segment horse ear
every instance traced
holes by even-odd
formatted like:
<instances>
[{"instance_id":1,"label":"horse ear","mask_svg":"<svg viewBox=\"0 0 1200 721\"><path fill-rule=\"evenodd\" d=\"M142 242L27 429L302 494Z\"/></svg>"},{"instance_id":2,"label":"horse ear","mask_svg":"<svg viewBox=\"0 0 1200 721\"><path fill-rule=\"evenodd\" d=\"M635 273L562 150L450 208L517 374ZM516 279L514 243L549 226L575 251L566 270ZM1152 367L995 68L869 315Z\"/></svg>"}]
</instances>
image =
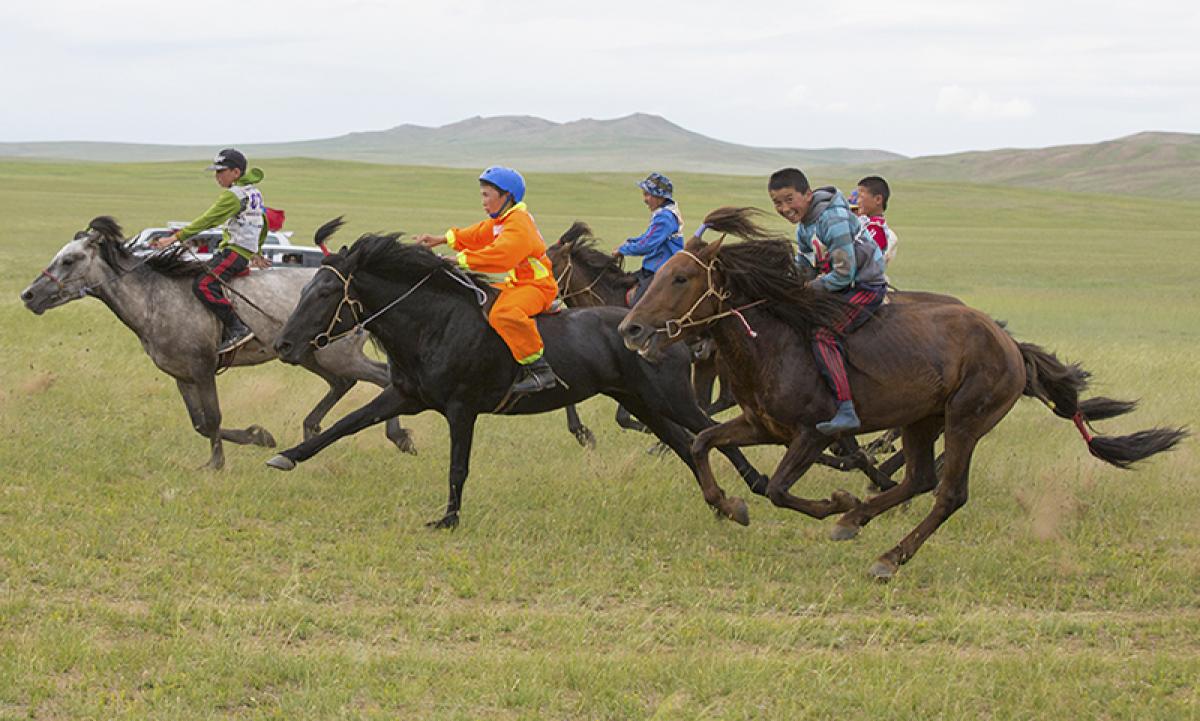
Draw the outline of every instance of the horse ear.
<instances>
[{"instance_id":1,"label":"horse ear","mask_svg":"<svg viewBox=\"0 0 1200 721\"><path fill-rule=\"evenodd\" d=\"M685 244L684 249L694 254L702 251L707 245L699 236L693 235Z\"/></svg>"},{"instance_id":2,"label":"horse ear","mask_svg":"<svg viewBox=\"0 0 1200 721\"><path fill-rule=\"evenodd\" d=\"M712 261L717 255L725 237L724 234L715 241L703 245L696 253L697 256L707 263Z\"/></svg>"}]
</instances>

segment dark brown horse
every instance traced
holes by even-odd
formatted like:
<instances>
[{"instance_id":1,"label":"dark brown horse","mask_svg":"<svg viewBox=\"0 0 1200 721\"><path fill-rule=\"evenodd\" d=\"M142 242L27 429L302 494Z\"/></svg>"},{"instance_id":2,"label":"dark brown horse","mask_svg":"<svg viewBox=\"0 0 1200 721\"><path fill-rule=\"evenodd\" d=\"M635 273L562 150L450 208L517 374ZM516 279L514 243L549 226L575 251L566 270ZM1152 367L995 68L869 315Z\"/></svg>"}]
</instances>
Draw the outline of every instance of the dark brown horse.
<instances>
[{"instance_id":1,"label":"dark brown horse","mask_svg":"<svg viewBox=\"0 0 1200 721\"><path fill-rule=\"evenodd\" d=\"M562 300L572 307L627 306L627 299L637 287L638 275L624 271L613 256L598 249L597 241L587 223L577 221L546 251L555 269ZM896 485L890 478L903 464L903 451L893 451L877 468L875 461L876 455L891 447L898 434L889 432L862 449L852 435L839 439L837 455L822 454L817 463L843 471L859 470L870 479L872 490L885 490ZM714 345L710 337L692 338L693 363L692 370L693 386L702 406L710 416L733 407L737 404L728 383L721 383L719 397L712 402L712 392L718 376ZM952 297L923 293L895 294L896 302L960 302ZM618 409L617 423L630 429L636 423L624 409ZM573 407L568 407L569 427L579 438L578 421L573 422Z\"/></svg>"},{"instance_id":2,"label":"dark brown horse","mask_svg":"<svg viewBox=\"0 0 1200 721\"><path fill-rule=\"evenodd\" d=\"M553 265L560 290L560 299L569 307L629 306L629 300L638 283L638 274L626 271L613 256L598 249L597 240L586 223L576 220L554 245L548 246L547 253ZM702 406L710 416L735 406L731 391L723 383L716 401L711 398L718 375L711 348L699 342L693 350L693 385Z\"/></svg>"},{"instance_id":3,"label":"dark brown horse","mask_svg":"<svg viewBox=\"0 0 1200 721\"><path fill-rule=\"evenodd\" d=\"M1092 436L1087 422L1129 410L1130 404L1103 399L1081 402L1078 394L1086 387L1088 375L1079 365L1065 364L1035 345L1017 342L989 316L963 305L931 303L885 305L869 323L844 338L848 361L847 370L865 432L901 427L907 470L901 484L865 502L842 490L825 500L794 497L789 490L832 440L815 430L816 423L832 415L835 403L817 370L809 343L816 327L831 327L845 308L828 293L807 289L793 267L791 245L773 238L754 223L749 209L721 208L704 220L710 228L747 238L747 242L726 245L692 238L683 251L661 268L648 291L619 327L627 345L649 359L700 328L706 328L718 344L720 365L743 412L738 418L698 434L692 449L706 501L718 508L738 507L738 499L727 498L710 473L709 450L714 444L741 446L766 443L787 445L787 451L769 482L767 494L773 503L819 519L842 512L831 534L835 540L851 539L877 515L921 493L937 488L932 512L909 534L871 566L870 575L885 580L893 576L943 522L967 501L969 465L977 442L1003 418L1023 394L1040 399L1059 417L1075 421L1093 456L1121 468L1171 448L1187 435L1186 430L1157 428L1121 437ZM940 432L945 435L945 457L940 482L934 467L934 441Z\"/></svg>"}]
</instances>

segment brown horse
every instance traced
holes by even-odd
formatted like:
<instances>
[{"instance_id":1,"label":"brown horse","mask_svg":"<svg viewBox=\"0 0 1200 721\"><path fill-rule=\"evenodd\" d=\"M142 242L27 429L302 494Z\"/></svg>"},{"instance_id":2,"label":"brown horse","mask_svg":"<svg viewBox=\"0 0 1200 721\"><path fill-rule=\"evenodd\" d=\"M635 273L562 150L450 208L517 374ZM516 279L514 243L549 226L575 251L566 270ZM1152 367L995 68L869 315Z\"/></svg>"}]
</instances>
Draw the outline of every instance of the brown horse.
<instances>
[{"instance_id":1,"label":"brown horse","mask_svg":"<svg viewBox=\"0 0 1200 721\"><path fill-rule=\"evenodd\" d=\"M1003 418L1023 394L1040 399L1059 417L1075 421L1093 456L1121 468L1171 448L1187 435L1186 430L1157 428L1122 437L1091 436L1087 422L1129 410L1133 405L1107 399L1079 400L1089 375L1077 365L1065 364L1035 345L1017 342L989 316L963 305L934 303L884 305L867 324L844 338L848 361L847 370L865 432L901 427L907 467L902 484L864 502L841 490L825 500L794 497L789 490L832 440L815 430L816 423L832 415L835 404L816 367L809 344L816 327L831 327L845 307L827 293L806 288L792 263L792 246L771 236L753 221L750 208L721 208L704 219L709 228L746 238L746 242L728 245L691 238L685 249L660 269L649 290L619 326L627 345L652 361L665 347L705 327L719 346L719 362L744 413L737 418L698 434L692 449L706 501L726 515L745 512L743 501L727 496L714 480L707 457L713 444L740 446L778 442L788 449L769 482L767 494L773 503L819 519L842 512L831 534L835 540L851 539L877 515L921 493L937 488L932 512L909 534L871 566L870 575L882 580L890 579L944 521L967 501L969 465L977 442ZM940 432L945 435L945 456L940 483L934 468L934 441Z\"/></svg>"},{"instance_id":2,"label":"brown horse","mask_svg":"<svg viewBox=\"0 0 1200 721\"><path fill-rule=\"evenodd\" d=\"M627 307L638 282L637 274L625 271L617 259L597 248L597 240L589 226L581 221L575 221L555 244L548 247L547 254L555 270L561 300L570 307L585 307L608 306ZM693 384L702 407L712 416L736 405L726 383L722 384L717 399L713 402L712 393L718 376L712 351L708 343L698 343L693 350Z\"/></svg>"},{"instance_id":3,"label":"brown horse","mask_svg":"<svg viewBox=\"0 0 1200 721\"><path fill-rule=\"evenodd\" d=\"M573 307L591 307L603 305L626 306L626 300L636 288L638 276L623 270L613 256L598 249L597 241L587 223L576 221L547 251L557 276L561 300ZM886 490L896 485L890 478L904 463L903 450L895 451L876 467L877 454L892 448L899 432L893 430L879 437L866 447L861 447L852 435L837 439L837 455L821 454L816 463L842 471L858 470L869 478L871 491ZM713 388L718 376L714 345L710 337L692 338L693 362L692 374L693 386L702 406L710 416L733 407L737 404L727 381L721 384L719 397L710 404ZM957 299L939 294L906 292L892 294L892 302L937 302L960 303ZM617 423L630 429L636 424L623 409L618 409ZM572 425L572 407L568 407L569 425L578 438L577 419Z\"/></svg>"}]
</instances>

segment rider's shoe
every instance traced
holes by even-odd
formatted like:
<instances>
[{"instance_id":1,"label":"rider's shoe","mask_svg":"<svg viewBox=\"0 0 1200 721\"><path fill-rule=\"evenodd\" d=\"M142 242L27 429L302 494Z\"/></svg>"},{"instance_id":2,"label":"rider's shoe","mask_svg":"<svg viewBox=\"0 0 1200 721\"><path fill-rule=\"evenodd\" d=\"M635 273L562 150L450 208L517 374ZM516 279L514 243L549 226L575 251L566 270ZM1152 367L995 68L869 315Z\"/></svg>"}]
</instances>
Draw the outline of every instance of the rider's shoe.
<instances>
[{"instance_id":1,"label":"rider's shoe","mask_svg":"<svg viewBox=\"0 0 1200 721\"><path fill-rule=\"evenodd\" d=\"M223 354L236 349L247 343L255 337L253 332L239 319L235 319L235 322L224 327L221 343L218 347L218 354Z\"/></svg>"},{"instance_id":2,"label":"rider's shoe","mask_svg":"<svg viewBox=\"0 0 1200 721\"><path fill-rule=\"evenodd\" d=\"M557 380L548 362L543 357L527 365L522 366L522 374L514 383L511 389L511 394L527 394L539 392L557 386Z\"/></svg>"},{"instance_id":3,"label":"rider's shoe","mask_svg":"<svg viewBox=\"0 0 1200 721\"><path fill-rule=\"evenodd\" d=\"M857 430L861 425L852 400L839 402L835 416L831 420L816 424L816 429L827 436Z\"/></svg>"}]
</instances>

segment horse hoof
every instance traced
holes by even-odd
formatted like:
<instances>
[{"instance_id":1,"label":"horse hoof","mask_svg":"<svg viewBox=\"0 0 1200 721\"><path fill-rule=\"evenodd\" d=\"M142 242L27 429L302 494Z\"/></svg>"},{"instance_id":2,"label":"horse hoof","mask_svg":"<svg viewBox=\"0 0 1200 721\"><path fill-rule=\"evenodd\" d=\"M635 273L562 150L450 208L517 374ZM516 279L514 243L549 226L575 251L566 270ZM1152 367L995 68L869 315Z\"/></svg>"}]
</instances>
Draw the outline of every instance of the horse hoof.
<instances>
[{"instance_id":1,"label":"horse hoof","mask_svg":"<svg viewBox=\"0 0 1200 721\"><path fill-rule=\"evenodd\" d=\"M426 523L426 527L433 529L454 529L458 526L459 520L457 514L452 515L447 515L440 519Z\"/></svg>"},{"instance_id":2,"label":"horse hoof","mask_svg":"<svg viewBox=\"0 0 1200 721\"><path fill-rule=\"evenodd\" d=\"M732 520L743 526L748 526L750 522L748 507L744 500L738 497L731 497L726 501L727 507L726 514Z\"/></svg>"},{"instance_id":3,"label":"horse hoof","mask_svg":"<svg viewBox=\"0 0 1200 721\"><path fill-rule=\"evenodd\" d=\"M278 454L266 462L266 466L284 471L291 471L298 465L292 460L281 454Z\"/></svg>"},{"instance_id":4,"label":"horse hoof","mask_svg":"<svg viewBox=\"0 0 1200 721\"><path fill-rule=\"evenodd\" d=\"M258 425L252 425L247 429L252 435L254 444L264 447L271 448L277 447L276 441L270 432Z\"/></svg>"},{"instance_id":5,"label":"horse hoof","mask_svg":"<svg viewBox=\"0 0 1200 721\"><path fill-rule=\"evenodd\" d=\"M415 456L418 455L417 448L410 434L406 432L403 435L393 440L394 444L402 453Z\"/></svg>"},{"instance_id":6,"label":"horse hoof","mask_svg":"<svg viewBox=\"0 0 1200 721\"><path fill-rule=\"evenodd\" d=\"M853 510L861 505L861 501L856 497L848 492L843 490L836 490L831 495L831 499L837 508L836 510L842 512Z\"/></svg>"},{"instance_id":7,"label":"horse hoof","mask_svg":"<svg viewBox=\"0 0 1200 721\"><path fill-rule=\"evenodd\" d=\"M877 581L882 582L886 582L890 581L898 569L898 567L894 562L880 557L868 570L868 574Z\"/></svg>"},{"instance_id":8,"label":"horse hoof","mask_svg":"<svg viewBox=\"0 0 1200 721\"><path fill-rule=\"evenodd\" d=\"M842 541L851 540L857 537L861 529L857 526L851 526L839 524L835 524L830 533L830 539L834 541Z\"/></svg>"},{"instance_id":9,"label":"horse hoof","mask_svg":"<svg viewBox=\"0 0 1200 721\"><path fill-rule=\"evenodd\" d=\"M590 451L596 449L596 440L594 435L588 428L584 427L574 433L574 435L578 443L584 448Z\"/></svg>"}]
</instances>

